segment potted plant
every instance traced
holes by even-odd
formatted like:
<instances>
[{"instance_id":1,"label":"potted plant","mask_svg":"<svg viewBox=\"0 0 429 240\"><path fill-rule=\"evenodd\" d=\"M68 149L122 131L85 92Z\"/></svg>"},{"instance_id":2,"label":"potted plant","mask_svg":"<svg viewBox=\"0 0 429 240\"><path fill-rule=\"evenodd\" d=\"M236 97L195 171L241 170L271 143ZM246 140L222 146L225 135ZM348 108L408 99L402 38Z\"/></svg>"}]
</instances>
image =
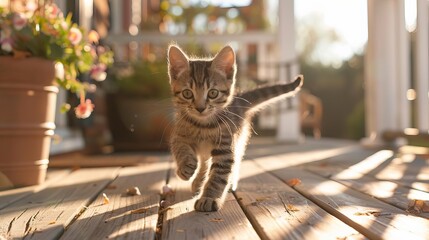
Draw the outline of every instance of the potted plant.
<instances>
[{"instance_id":1,"label":"potted plant","mask_svg":"<svg viewBox=\"0 0 429 240\"><path fill-rule=\"evenodd\" d=\"M0 116L0 171L10 179L16 186L38 184L44 181L48 164L50 140L55 128L54 120L56 97L59 87L65 88L80 97L80 103L73 108L77 118L85 118L90 115L94 107L91 101L85 98L86 92L94 89L94 85L89 82L83 83L79 79L82 73L89 73L92 79L102 82L106 77L105 69L113 62L113 53L98 44L98 34L92 30L88 35L77 24L72 23L70 13L66 18L56 5L44 0L42 4L29 1L24 5L10 6L6 8L0 7L0 108L2 112ZM66 111L72 107L66 103L61 110Z\"/></svg>"},{"instance_id":2,"label":"potted plant","mask_svg":"<svg viewBox=\"0 0 429 240\"><path fill-rule=\"evenodd\" d=\"M112 136L113 146L116 151L151 150L166 150L168 147L168 141L170 133L170 127L174 114L170 97L170 89L167 70L167 63L163 61L139 61L131 64L117 65L112 68L111 79L105 83L108 87L109 93L106 98L109 108L107 109L109 126Z\"/></svg>"}]
</instances>

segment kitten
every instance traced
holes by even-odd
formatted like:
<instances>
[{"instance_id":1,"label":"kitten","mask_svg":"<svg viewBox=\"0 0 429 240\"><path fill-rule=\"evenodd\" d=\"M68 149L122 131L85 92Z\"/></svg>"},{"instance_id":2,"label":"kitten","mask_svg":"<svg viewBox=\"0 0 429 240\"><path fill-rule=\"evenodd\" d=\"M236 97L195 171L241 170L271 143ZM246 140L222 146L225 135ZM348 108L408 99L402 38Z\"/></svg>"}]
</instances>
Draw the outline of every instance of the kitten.
<instances>
[{"instance_id":1,"label":"kitten","mask_svg":"<svg viewBox=\"0 0 429 240\"><path fill-rule=\"evenodd\" d=\"M194 205L195 210L205 212L219 210L223 204L229 185L235 190L238 180L238 169L243 156L250 134L252 116L265 105L275 100L294 95L300 88L303 82L303 76L299 75L293 83L265 87L235 95L234 91L236 70L235 55L233 49L229 46L224 47L213 59L190 59L178 46L170 45L168 52L168 60L170 83L173 96L173 102L176 109L176 120L170 144L172 154L177 164L176 174L183 180L189 180L196 173L192 185L192 191L199 196Z\"/></svg>"}]
</instances>

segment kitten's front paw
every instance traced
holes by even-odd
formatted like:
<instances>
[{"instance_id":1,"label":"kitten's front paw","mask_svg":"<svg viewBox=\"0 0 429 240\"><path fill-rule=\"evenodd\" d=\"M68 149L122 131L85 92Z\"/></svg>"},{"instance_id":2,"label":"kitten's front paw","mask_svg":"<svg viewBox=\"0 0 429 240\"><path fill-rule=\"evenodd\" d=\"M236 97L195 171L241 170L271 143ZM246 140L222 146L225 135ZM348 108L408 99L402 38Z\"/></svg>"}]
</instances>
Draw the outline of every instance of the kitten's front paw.
<instances>
[{"instance_id":1,"label":"kitten's front paw","mask_svg":"<svg viewBox=\"0 0 429 240\"><path fill-rule=\"evenodd\" d=\"M215 198L201 197L201 198L196 200L194 207L196 211L205 212L210 212L217 211L221 208L222 202L223 201L219 198Z\"/></svg>"},{"instance_id":2,"label":"kitten's front paw","mask_svg":"<svg viewBox=\"0 0 429 240\"><path fill-rule=\"evenodd\" d=\"M184 163L180 165L177 170L176 173L182 180L189 180L193 175L197 167L197 160L193 159L195 160L189 160L182 162Z\"/></svg>"}]
</instances>

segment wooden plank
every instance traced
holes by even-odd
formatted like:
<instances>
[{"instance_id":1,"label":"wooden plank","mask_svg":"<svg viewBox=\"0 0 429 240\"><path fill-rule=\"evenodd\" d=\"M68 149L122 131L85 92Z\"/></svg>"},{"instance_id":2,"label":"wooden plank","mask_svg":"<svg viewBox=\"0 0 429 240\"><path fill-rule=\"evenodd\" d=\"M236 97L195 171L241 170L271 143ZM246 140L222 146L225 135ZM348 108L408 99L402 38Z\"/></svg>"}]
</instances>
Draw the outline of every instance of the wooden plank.
<instances>
[{"instance_id":1,"label":"wooden plank","mask_svg":"<svg viewBox=\"0 0 429 240\"><path fill-rule=\"evenodd\" d=\"M246 158L248 159L266 156L270 156L284 154L296 155L299 154L317 151L319 151L323 154L330 153L335 153L336 149L339 153L346 152L352 150L358 146L356 142L348 141L329 140L325 139L323 141L313 140L308 140L303 144L288 145L284 143L276 141L271 138L257 137L251 138L249 146L246 152ZM330 157L336 155L323 155L323 156ZM328 151L333 150L335 151Z\"/></svg>"},{"instance_id":2,"label":"wooden plank","mask_svg":"<svg viewBox=\"0 0 429 240\"><path fill-rule=\"evenodd\" d=\"M246 214L259 234L264 239L365 239L365 237L354 229L345 224L322 209L315 204L308 200L271 174L265 172L252 161L243 161L241 168L241 179L239 183L238 188L235 192Z\"/></svg>"},{"instance_id":3,"label":"wooden plank","mask_svg":"<svg viewBox=\"0 0 429 240\"><path fill-rule=\"evenodd\" d=\"M352 156L344 155L322 161L318 163L310 163L305 165L312 166L317 166L324 167L326 171L338 169L343 169L348 168L363 174L374 177L377 179L387 181L391 181L403 186L410 187L422 191L429 192L429 160L418 155L410 154L396 154L392 151L388 150L383 150L371 153L370 151L362 149Z\"/></svg>"},{"instance_id":4,"label":"wooden plank","mask_svg":"<svg viewBox=\"0 0 429 240\"><path fill-rule=\"evenodd\" d=\"M63 232L65 227L83 210L85 206L93 200L101 190L117 176L118 168L102 168L98 169L81 169L74 172L62 179L50 185L46 188L16 202L4 209L0 211L0 235L7 239L11 238L48 239L56 239Z\"/></svg>"},{"instance_id":5,"label":"wooden plank","mask_svg":"<svg viewBox=\"0 0 429 240\"><path fill-rule=\"evenodd\" d=\"M287 181L292 178L299 178L303 183L293 186L296 190L309 199L366 236L371 239L426 239L429 234L429 220L418 217L409 215L404 211L359 192L351 189L337 182L323 178L298 168L290 167L292 168L279 169L272 172L284 181ZM270 164L265 161L265 165Z\"/></svg>"},{"instance_id":6,"label":"wooden plank","mask_svg":"<svg viewBox=\"0 0 429 240\"><path fill-rule=\"evenodd\" d=\"M410 210L410 212L415 212L409 208L410 201L417 200L427 201L429 204L429 193L403 186L395 182L378 180L374 178L355 171L351 169L341 169L337 168L335 169L331 168L326 172L326 168L318 167L309 167L308 170L318 175L328 177L344 185L390 204L404 210ZM429 219L429 212L423 212L415 214L418 216Z\"/></svg>"},{"instance_id":7,"label":"wooden plank","mask_svg":"<svg viewBox=\"0 0 429 240\"><path fill-rule=\"evenodd\" d=\"M152 153L150 154L140 153L142 154L128 153L119 153L100 155L96 155L89 157L81 153L71 153L52 157L50 161L49 167L58 167L62 168L67 167L103 167L126 166L135 166L140 164L144 164L157 162L162 161L167 157L167 153L161 153L156 154Z\"/></svg>"},{"instance_id":8,"label":"wooden plank","mask_svg":"<svg viewBox=\"0 0 429 240\"><path fill-rule=\"evenodd\" d=\"M71 172L71 170L65 169L60 169L62 170L57 169L55 170L49 169L47 173L47 178L45 182L39 185L30 186L26 187L12 189L8 190L0 191L0 209L2 209L15 202L27 196L36 192L38 192L55 182L62 178Z\"/></svg>"},{"instance_id":9,"label":"wooden plank","mask_svg":"<svg viewBox=\"0 0 429 240\"><path fill-rule=\"evenodd\" d=\"M94 202L75 220L60 239L103 239L110 238L133 239L154 239L155 237L160 198L160 191L162 187L166 182L167 172L170 165L166 162L162 162L133 167L122 168L117 179L113 182L103 191L110 200L108 204L103 204L104 199L101 193ZM131 196L126 194L126 189L137 186L142 194L140 195Z\"/></svg>"},{"instance_id":10,"label":"wooden plank","mask_svg":"<svg viewBox=\"0 0 429 240\"><path fill-rule=\"evenodd\" d=\"M188 239L259 239L259 237L244 214L234 196L229 192L225 203L222 209L217 212L204 213L195 211L193 206L195 201L192 197L190 190L190 182L183 181L177 178L173 172L169 183L176 193L168 196L166 200L173 204L165 211L164 216L162 230L162 239L171 239L173 240Z\"/></svg>"},{"instance_id":11,"label":"wooden plank","mask_svg":"<svg viewBox=\"0 0 429 240\"><path fill-rule=\"evenodd\" d=\"M312 164L325 161L334 157L358 150L360 147L356 145L347 145L334 148L322 149L312 149L311 146L307 146L301 147L303 149L302 152L294 152L292 149L291 152L281 153L275 153L275 155L250 155L245 158L256 158L260 161L265 161L270 162L269 169L267 170L281 169L286 167L306 165L312 163ZM270 150L269 146L264 151L268 153Z\"/></svg>"}]
</instances>

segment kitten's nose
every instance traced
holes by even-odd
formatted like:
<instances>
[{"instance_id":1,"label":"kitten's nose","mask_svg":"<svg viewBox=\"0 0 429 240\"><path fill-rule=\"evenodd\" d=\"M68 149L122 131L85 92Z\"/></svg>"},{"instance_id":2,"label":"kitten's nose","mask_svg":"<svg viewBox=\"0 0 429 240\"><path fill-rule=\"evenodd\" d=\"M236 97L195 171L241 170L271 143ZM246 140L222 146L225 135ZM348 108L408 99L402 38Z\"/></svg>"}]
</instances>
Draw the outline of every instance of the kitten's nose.
<instances>
[{"instance_id":1,"label":"kitten's nose","mask_svg":"<svg viewBox=\"0 0 429 240\"><path fill-rule=\"evenodd\" d=\"M197 107L196 110L201 113L207 108L204 107Z\"/></svg>"}]
</instances>

